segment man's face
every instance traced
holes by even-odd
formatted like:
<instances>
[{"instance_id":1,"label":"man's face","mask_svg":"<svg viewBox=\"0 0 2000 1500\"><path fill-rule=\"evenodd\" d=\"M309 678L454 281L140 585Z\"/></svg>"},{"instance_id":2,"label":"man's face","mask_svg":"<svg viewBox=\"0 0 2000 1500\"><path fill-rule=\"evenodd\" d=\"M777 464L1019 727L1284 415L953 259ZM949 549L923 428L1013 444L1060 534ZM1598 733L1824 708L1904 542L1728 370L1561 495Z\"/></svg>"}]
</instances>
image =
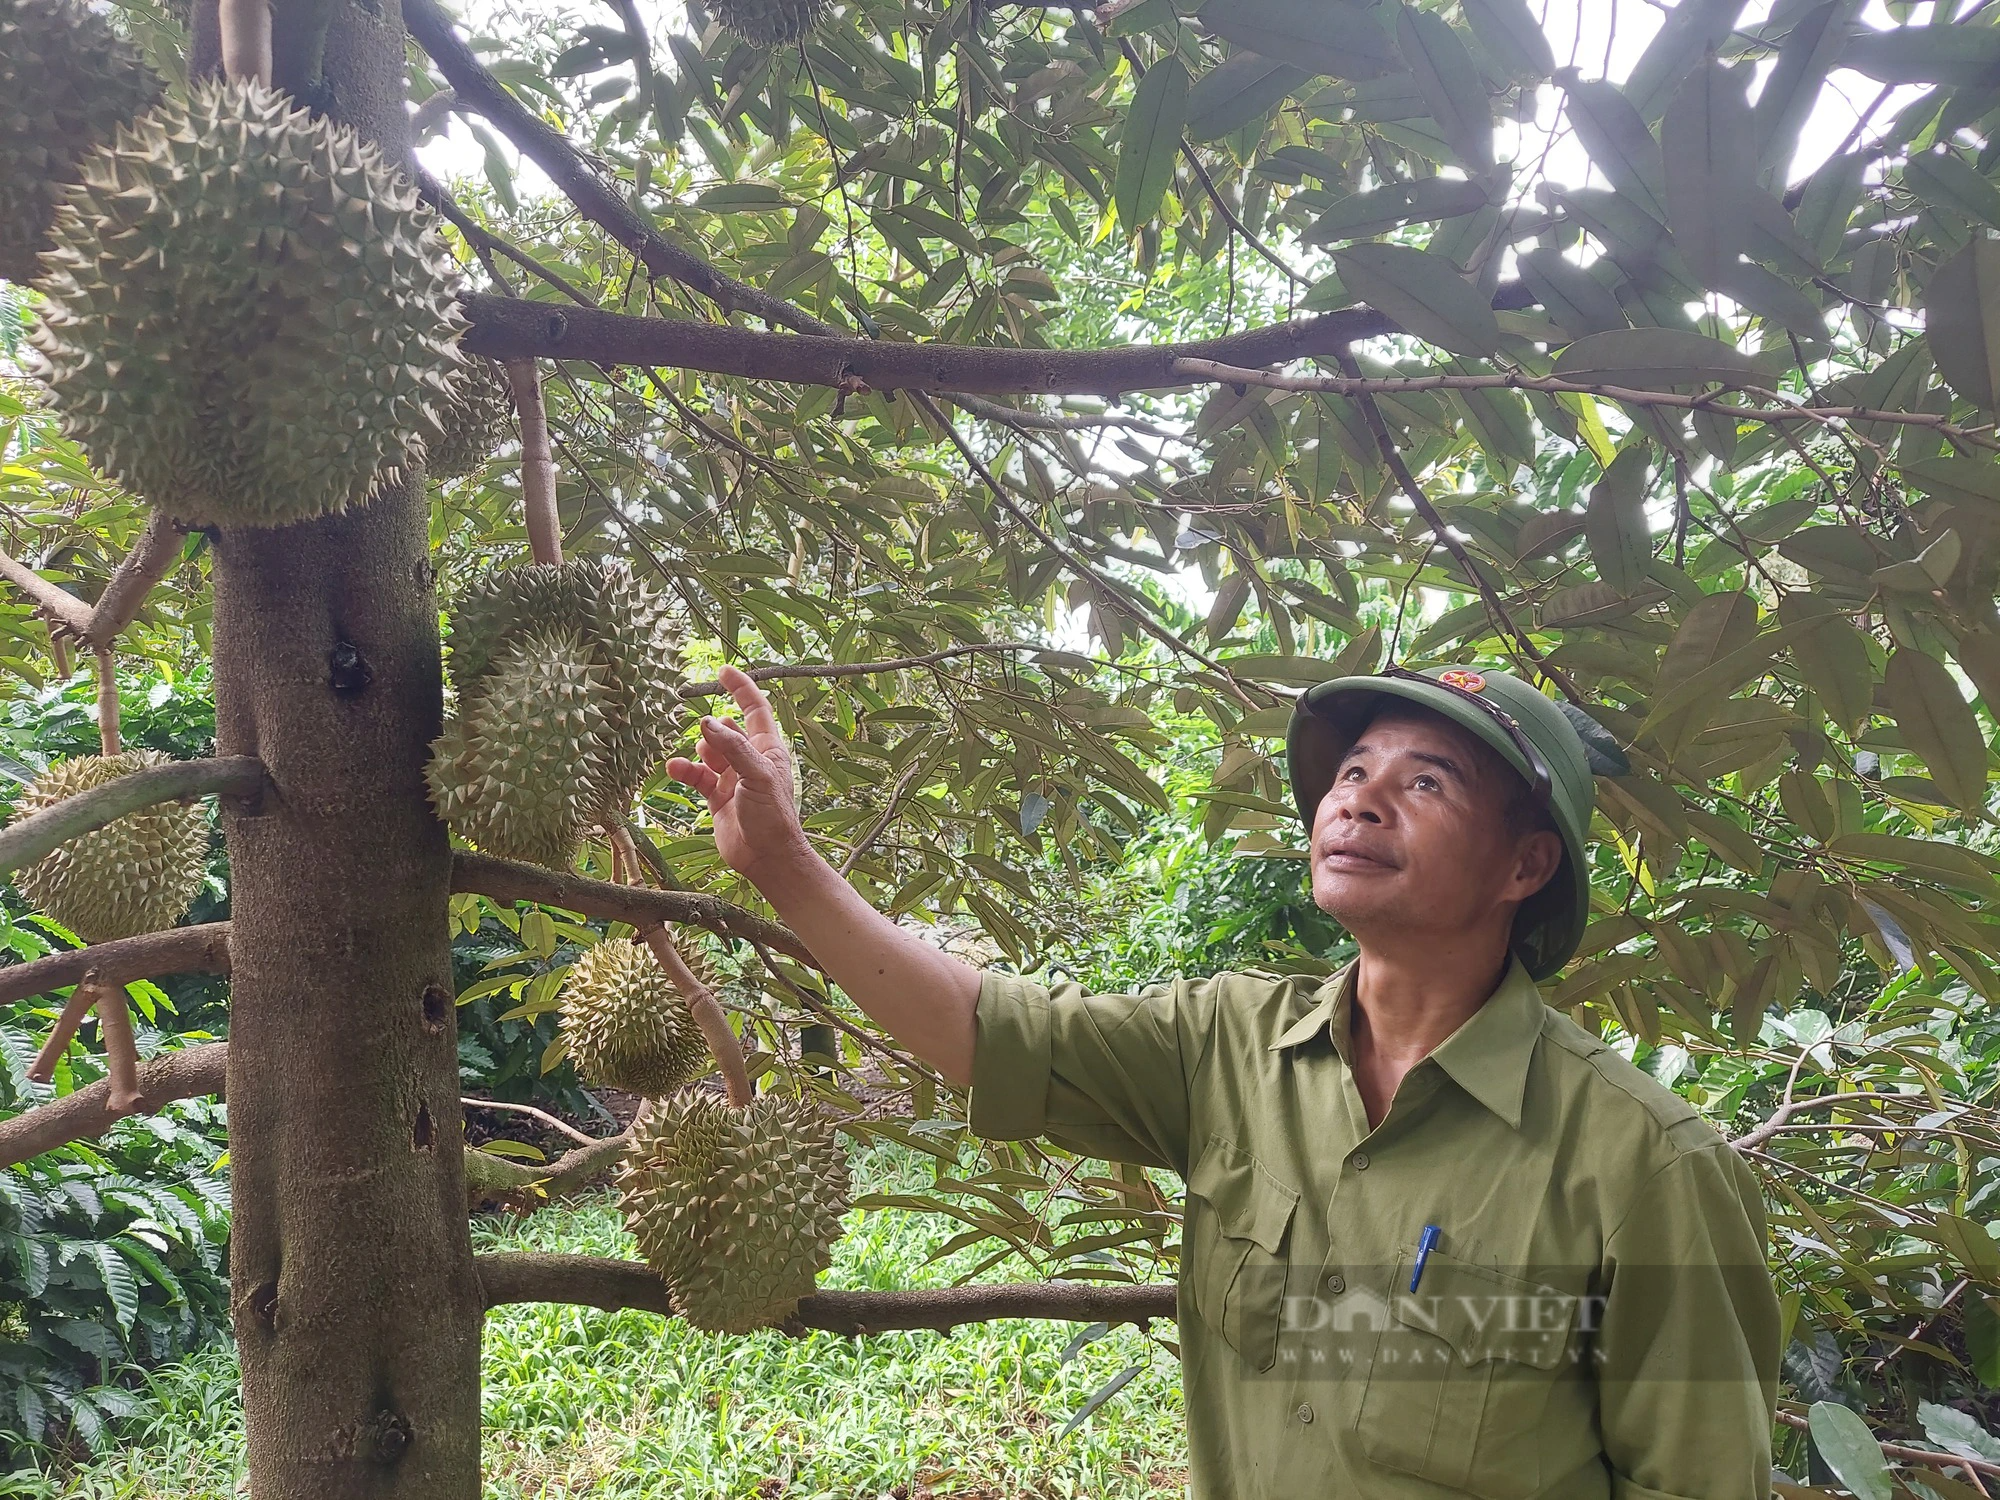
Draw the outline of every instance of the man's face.
<instances>
[{"instance_id":1,"label":"man's face","mask_svg":"<svg viewBox=\"0 0 2000 1500\"><path fill-rule=\"evenodd\" d=\"M1371 721L1343 760L1314 817L1312 846L1312 889L1315 902L1363 942L1427 935L1454 938L1511 923L1514 908L1552 877L1562 858L1560 836L1544 830L1518 838L1508 832L1504 814L1512 769L1464 730L1423 709L1390 708Z\"/></svg>"}]
</instances>

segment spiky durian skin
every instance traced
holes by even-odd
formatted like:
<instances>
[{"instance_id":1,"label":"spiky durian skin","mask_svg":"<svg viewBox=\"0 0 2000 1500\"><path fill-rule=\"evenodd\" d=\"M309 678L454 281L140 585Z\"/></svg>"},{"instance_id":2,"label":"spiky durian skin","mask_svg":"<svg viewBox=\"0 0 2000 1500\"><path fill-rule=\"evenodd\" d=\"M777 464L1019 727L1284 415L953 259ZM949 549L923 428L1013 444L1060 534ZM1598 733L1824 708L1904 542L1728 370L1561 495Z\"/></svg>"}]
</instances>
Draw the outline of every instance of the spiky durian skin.
<instances>
[{"instance_id":1,"label":"spiky durian skin","mask_svg":"<svg viewBox=\"0 0 2000 1500\"><path fill-rule=\"evenodd\" d=\"M161 84L132 44L116 33L103 17L73 0L0 0L0 278L26 283L39 276L38 254L49 245L47 235L62 186L75 180L77 158L158 100Z\"/></svg>"},{"instance_id":2,"label":"spiky durian skin","mask_svg":"<svg viewBox=\"0 0 2000 1500\"><path fill-rule=\"evenodd\" d=\"M429 478L452 480L478 470L507 437L515 414L509 387L498 366L488 358L469 356L438 416L442 435L431 445L425 461Z\"/></svg>"},{"instance_id":3,"label":"spiky durian skin","mask_svg":"<svg viewBox=\"0 0 2000 1500\"><path fill-rule=\"evenodd\" d=\"M623 814L665 746L676 721L680 675L677 641L664 596L636 581L622 562L579 558L561 565L529 565L476 580L452 614L452 676L458 692L458 713L434 746L428 774L434 805L454 830L489 852L559 867L569 862L586 830ZM524 641L565 642L565 670L530 673ZM564 693L562 713L552 721L537 693ZM558 745L546 728L558 722L563 736Z\"/></svg>"},{"instance_id":4,"label":"spiky durian skin","mask_svg":"<svg viewBox=\"0 0 2000 1500\"><path fill-rule=\"evenodd\" d=\"M770 46L795 42L815 29L831 10L831 0L704 0L705 6L722 26L753 45Z\"/></svg>"},{"instance_id":5,"label":"spiky durian skin","mask_svg":"<svg viewBox=\"0 0 2000 1500\"><path fill-rule=\"evenodd\" d=\"M586 950L571 969L561 995L562 1016L560 1032L572 1062L586 1081L654 1098L668 1095L710 1069L708 1048L683 996L645 946L626 939L607 939ZM713 984L704 955L697 949L684 954L703 984Z\"/></svg>"},{"instance_id":6,"label":"spiky durian skin","mask_svg":"<svg viewBox=\"0 0 2000 1500\"><path fill-rule=\"evenodd\" d=\"M851 1195L848 1165L832 1124L808 1104L786 1095L764 1094L739 1109L710 1093L690 1091L651 1106L620 1169L619 1185L627 1223L644 1257L667 1284L676 1309L692 1326L713 1332L744 1333L790 1316L827 1264Z\"/></svg>"},{"instance_id":7,"label":"spiky durian skin","mask_svg":"<svg viewBox=\"0 0 2000 1500\"><path fill-rule=\"evenodd\" d=\"M200 802L183 805L169 802L136 811L62 845L16 875L16 884L28 902L90 944L171 928L186 913L204 881L209 840L208 815ZM83 756L53 763L17 800L17 816L26 816L120 777L167 762L170 758L156 751L136 750L113 756Z\"/></svg>"},{"instance_id":8,"label":"spiky durian skin","mask_svg":"<svg viewBox=\"0 0 2000 1500\"><path fill-rule=\"evenodd\" d=\"M36 368L67 431L105 474L174 517L198 525L269 527L340 511L400 477L399 466L442 436L435 419L459 362L455 268L413 186L350 128L314 118L271 89L242 80L198 84L186 104L163 103L81 158L56 214L40 287L48 296L30 336Z\"/></svg>"}]
</instances>

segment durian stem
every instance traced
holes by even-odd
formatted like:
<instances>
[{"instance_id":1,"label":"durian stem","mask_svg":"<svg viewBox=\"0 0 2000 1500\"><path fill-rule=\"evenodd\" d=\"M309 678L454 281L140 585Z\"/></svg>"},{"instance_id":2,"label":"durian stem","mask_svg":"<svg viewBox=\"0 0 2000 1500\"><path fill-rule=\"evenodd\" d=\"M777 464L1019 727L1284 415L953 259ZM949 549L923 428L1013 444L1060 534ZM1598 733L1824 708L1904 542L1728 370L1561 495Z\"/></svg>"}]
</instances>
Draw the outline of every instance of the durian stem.
<instances>
[{"instance_id":1,"label":"durian stem","mask_svg":"<svg viewBox=\"0 0 2000 1500\"><path fill-rule=\"evenodd\" d=\"M143 1098L139 1075L139 1064L126 989L123 985L94 984L100 1034L106 1055L110 1084L108 1106L115 1115L129 1114L138 1108Z\"/></svg>"},{"instance_id":2,"label":"durian stem","mask_svg":"<svg viewBox=\"0 0 2000 1500\"><path fill-rule=\"evenodd\" d=\"M625 857L614 830L610 840L610 878L613 884L642 883L632 881Z\"/></svg>"},{"instance_id":3,"label":"durian stem","mask_svg":"<svg viewBox=\"0 0 2000 1500\"><path fill-rule=\"evenodd\" d=\"M741 1045L713 994L692 971L662 924L640 934L676 987L680 989L721 1070L731 1104L742 1108L754 1098Z\"/></svg>"},{"instance_id":4,"label":"durian stem","mask_svg":"<svg viewBox=\"0 0 2000 1500\"><path fill-rule=\"evenodd\" d=\"M51 1031L31 1064L27 1075L30 1082L47 1085L52 1079L56 1064L77 1032L84 1017L94 1005L99 983L97 970L91 969L78 981L70 997L65 1003Z\"/></svg>"},{"instance_id":5,"label":"durian stem","mask_svg":"<svg viewBox=\"0 0 2000 1500\"><path fill-rule=\"evenodd\" d=\"M52 629L50 633L50 652L58 681L66 681L71 673L72 667L69 657L67 646L63 638Z\"/></svg>"},{"instance_id":6,"label":"durian stem","mask_svg":"<svg viewBox=\"0 0 2000 1500\"><path fill-rule=\"evenodd\" d=\"M115 653L109 647L101 647L96 650L97 666L97 703L102 755L109 757L121 754L121 730L119 694L116 673Z\"/></svg>"},{"instance_id":7,"label":"durian stem","mask_svg":"<svg viewBox=\"0 0 2000 1500\"><path fill-rule=\"evenodd\" d=\"M271 84L273 68L272 20L268 0L219 0L218 17L224 75L231 80L253 80L266 88Z\"/></svg>"},{"instance_id":8,"label":"durian stem","mask_svg":"<svg viewBox=\"0 0 2000 1500\"><path fill-rule=\"evenodd\" d=\"M563 560L560 525L555 492L555 472L539 368L533 359L506 361L505 366L520 422L522 445L521 477L525 523L535 563L558 566Z\"/></svg>"}]
</instances>

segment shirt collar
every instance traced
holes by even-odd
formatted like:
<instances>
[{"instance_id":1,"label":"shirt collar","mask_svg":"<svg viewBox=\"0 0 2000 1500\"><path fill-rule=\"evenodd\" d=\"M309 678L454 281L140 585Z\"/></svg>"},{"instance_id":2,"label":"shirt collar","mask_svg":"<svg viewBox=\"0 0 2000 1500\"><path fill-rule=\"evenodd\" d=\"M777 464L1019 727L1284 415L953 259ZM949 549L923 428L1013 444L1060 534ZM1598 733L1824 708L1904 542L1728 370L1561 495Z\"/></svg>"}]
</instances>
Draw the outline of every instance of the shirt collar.
<instances>
[{"instance_id":1,"label":"shirt collar","mask_svg":"<svg viewBox=\"0 0 2000 1500\"><path fill-rule=\"evenodd\" d=\"M1492 995L1428 1055L1461 1087L1514 1129L1519 1127L1527 1074L1546 1011L1539 989L1517 957ZM1351 1065L1349 1017L1358 969L1354 962L1320 986L1313 1008L1281 1031L1270 1044L1271 1051L1292 1047L1328 1031L1343 1061Z\"/></svg>"}]
</instances>

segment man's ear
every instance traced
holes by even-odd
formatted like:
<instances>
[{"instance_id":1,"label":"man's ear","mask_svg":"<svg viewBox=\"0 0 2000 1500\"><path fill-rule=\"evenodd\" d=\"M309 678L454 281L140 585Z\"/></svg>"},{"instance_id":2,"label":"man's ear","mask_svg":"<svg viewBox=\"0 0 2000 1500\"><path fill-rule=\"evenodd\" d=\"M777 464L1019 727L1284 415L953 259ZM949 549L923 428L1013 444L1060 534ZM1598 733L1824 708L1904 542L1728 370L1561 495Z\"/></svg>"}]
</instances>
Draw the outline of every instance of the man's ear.
<instances>
[{"instance_id":1,"label":"man's ear","mask_svg":"<svg viewBox=\"0 0 2000 1500\"><path fill-rule=\"evenodd\" d=\"M1561 836L1552 830L1542 829L1528 835L1517 844L1514 869L1511 882L1515 888L1510 899L1525 901L1549 882L1560 868L1565 848Z\"/></svg>"}]
</instances>

